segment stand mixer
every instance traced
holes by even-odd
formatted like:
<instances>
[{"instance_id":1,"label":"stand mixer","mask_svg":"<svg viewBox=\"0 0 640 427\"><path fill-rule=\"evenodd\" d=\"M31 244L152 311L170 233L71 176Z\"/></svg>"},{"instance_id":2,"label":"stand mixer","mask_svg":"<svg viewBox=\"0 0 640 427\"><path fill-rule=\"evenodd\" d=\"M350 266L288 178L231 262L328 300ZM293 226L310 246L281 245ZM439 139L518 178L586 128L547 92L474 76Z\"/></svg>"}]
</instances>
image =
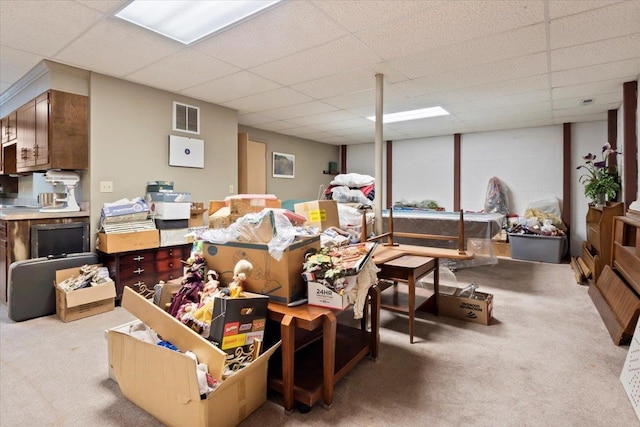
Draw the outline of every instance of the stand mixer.
<instances>
[{"instance_id":1,"label":"stand mixer","mask_svg":"<svg viewBox=\"0 0 640 427\"><path fill-rule=\"evenodd\" d=\"M80 178L76 172L68 171L64 171L48 170L44 176L45 181L51 184L55 187L60 184L64 186L66 195L65 199L55 199L59 202L65 202L66 206L58 207L45 207L40 209L40 212L72 212L81 211L75 197L75 188Z\"/></svg>"}]
</instances>

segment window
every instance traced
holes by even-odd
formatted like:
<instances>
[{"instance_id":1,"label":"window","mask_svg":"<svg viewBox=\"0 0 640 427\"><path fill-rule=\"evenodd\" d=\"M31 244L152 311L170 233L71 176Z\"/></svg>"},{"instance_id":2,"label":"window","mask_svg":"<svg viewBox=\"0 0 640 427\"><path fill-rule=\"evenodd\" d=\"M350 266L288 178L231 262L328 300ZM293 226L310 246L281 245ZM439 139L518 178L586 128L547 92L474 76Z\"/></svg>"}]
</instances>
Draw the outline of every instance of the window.
<instances>
[{"instance_id":1,"label":"window","mask_svg":"<svg viewBox=\"0 0 640 427\"><path fill-rule=\"evenodd\" d=\"M192 106L175 102L173 102L173 131L180 131L195 134L200 134L199 122L200 124L199 115L199 107Z\"/></svg>"}]
</instances>

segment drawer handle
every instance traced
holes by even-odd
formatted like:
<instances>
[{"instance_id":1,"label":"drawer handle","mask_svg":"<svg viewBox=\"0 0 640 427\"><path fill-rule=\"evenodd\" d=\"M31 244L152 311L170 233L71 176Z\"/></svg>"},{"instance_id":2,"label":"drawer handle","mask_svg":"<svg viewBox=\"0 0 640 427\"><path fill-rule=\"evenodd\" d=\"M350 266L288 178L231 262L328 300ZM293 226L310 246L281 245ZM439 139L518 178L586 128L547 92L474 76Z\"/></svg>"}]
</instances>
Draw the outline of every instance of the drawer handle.
<instances>
[{"instance_id":1,"label":"drawer handle","mask_svg":"<svg viewBox=\"0 0 640 427\"><path fill-rule=\"evenodd\" d=\"M141 268L137 268L139 269L132 271L136 274L140 274L144 272L145 270Z\"/></svg>"},{"instance_id":2,"label":"drawer handle","mask_svg":"<svg viewBox=\"0 0 640 427\"><path fill-rule=\"evenodd\" d=\"M169 263L169 267L172 268L173 267L173 263Z\"/></svg>"},{"instance_id":3,"label":"drawer handle","mask_svg":"<svg viewBox=\"0 0 640 427\"><path fill-rule=\"evenodd\" d=\"M143 256L137 255L139 256L134 257L133 260L136 261L140 261L144 260L144 256Z\"/></svg>"}]
</instances>

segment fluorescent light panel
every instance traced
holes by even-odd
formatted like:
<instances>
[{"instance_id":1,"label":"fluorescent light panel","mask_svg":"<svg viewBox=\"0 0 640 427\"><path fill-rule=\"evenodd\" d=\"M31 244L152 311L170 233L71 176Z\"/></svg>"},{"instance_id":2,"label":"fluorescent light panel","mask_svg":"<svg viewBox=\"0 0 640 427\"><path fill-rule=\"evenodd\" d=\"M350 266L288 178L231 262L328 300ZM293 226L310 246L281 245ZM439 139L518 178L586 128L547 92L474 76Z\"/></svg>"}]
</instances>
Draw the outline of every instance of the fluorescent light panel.
<instances>
[{"instance_id":1,"label":"fluorescent light panel","mask_svg":"<svg viewBox=\"0 0 640 427\"><path fill-rule=\"evenodd\" d=\"M449 115L449 113L441 107L437 106L438 107L433 107L414 110L402 112L387 114L383 114L383 123L390 123L420 119L445 115ZM367 117L367 119L375 122L375 116Z\"/></svg>"},{"instance_id":2,"label":"fluorescent light panel","mask_svg":"<svg viewBox=\"0 0 640 427\"><path fill-rule=\"evenodd\" d=\"M174 1L134 0L119 12L115 16L185 44L190 44L204 37L242 20L277 3L281 0L269 0L265 1L253 0L238 0Z\"/></svg>"}]
</instances>

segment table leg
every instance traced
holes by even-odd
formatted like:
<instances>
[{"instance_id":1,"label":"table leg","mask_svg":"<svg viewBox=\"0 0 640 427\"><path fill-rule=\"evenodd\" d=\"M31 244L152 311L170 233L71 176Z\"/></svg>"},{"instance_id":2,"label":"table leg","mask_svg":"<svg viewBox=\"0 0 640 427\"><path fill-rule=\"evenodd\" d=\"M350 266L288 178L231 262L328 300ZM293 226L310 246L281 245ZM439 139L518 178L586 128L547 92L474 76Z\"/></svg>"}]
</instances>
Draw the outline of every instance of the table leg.
<instances>
[{"instance_id":1,"label":"table leg","mask_svg":"<svg viewBox=\"0 0 640 427\"><path fill-rule=\"evenodd\" d=\"M374 360L376 360L378 355L379 343L380 338L379 333L380 310L381 298L381 291L379 287L374 286L369 289L371 327L371 342L370 357Z\"/></svg>"},{"instance_id":2,"label":"table leg","mask_svg":"<svg viewBox=\"0 0 640 427\"><path fill-rule=\"evenodd\" d=\"M335 369L335 350L337 326L337 320L334 314L330 312L324 315L323 326L323 388L324 402L326 406L331 407L333 400Z\"/></svg>"},{"instance_id":3,"label":"table leg","mask_svg":"<svg viewBox=\"0 0 640 427\"><path fill-rule=\"evenodd\" d=\"M292 315L284 315L281 321L281 341L282 365L283 387L283 396L285 413L290 413L293 411L294 397L294 364L295 342L295 321Z\"/></svg>"},{"instance_id":4,"label":"table leg","mask_svg":"<svg viewBox=\"0 0 640 427\"><path fill-rule=\"evenodd\" d=\"M415 306L415 276L412 272L408 278L408 307L409 325L410 343L412 344L414 341L414 328Z\"/></svg>"},{"instance_id":5,"label":"table leg","mask_svg":"<svg viewBox=\"0 0 640 427\"><path fill-rule=\"evenodd\" d=\"M435 258L434 277L434 314L437 316L439 313L439 258Z\"/></svg>"}]
</instances>

